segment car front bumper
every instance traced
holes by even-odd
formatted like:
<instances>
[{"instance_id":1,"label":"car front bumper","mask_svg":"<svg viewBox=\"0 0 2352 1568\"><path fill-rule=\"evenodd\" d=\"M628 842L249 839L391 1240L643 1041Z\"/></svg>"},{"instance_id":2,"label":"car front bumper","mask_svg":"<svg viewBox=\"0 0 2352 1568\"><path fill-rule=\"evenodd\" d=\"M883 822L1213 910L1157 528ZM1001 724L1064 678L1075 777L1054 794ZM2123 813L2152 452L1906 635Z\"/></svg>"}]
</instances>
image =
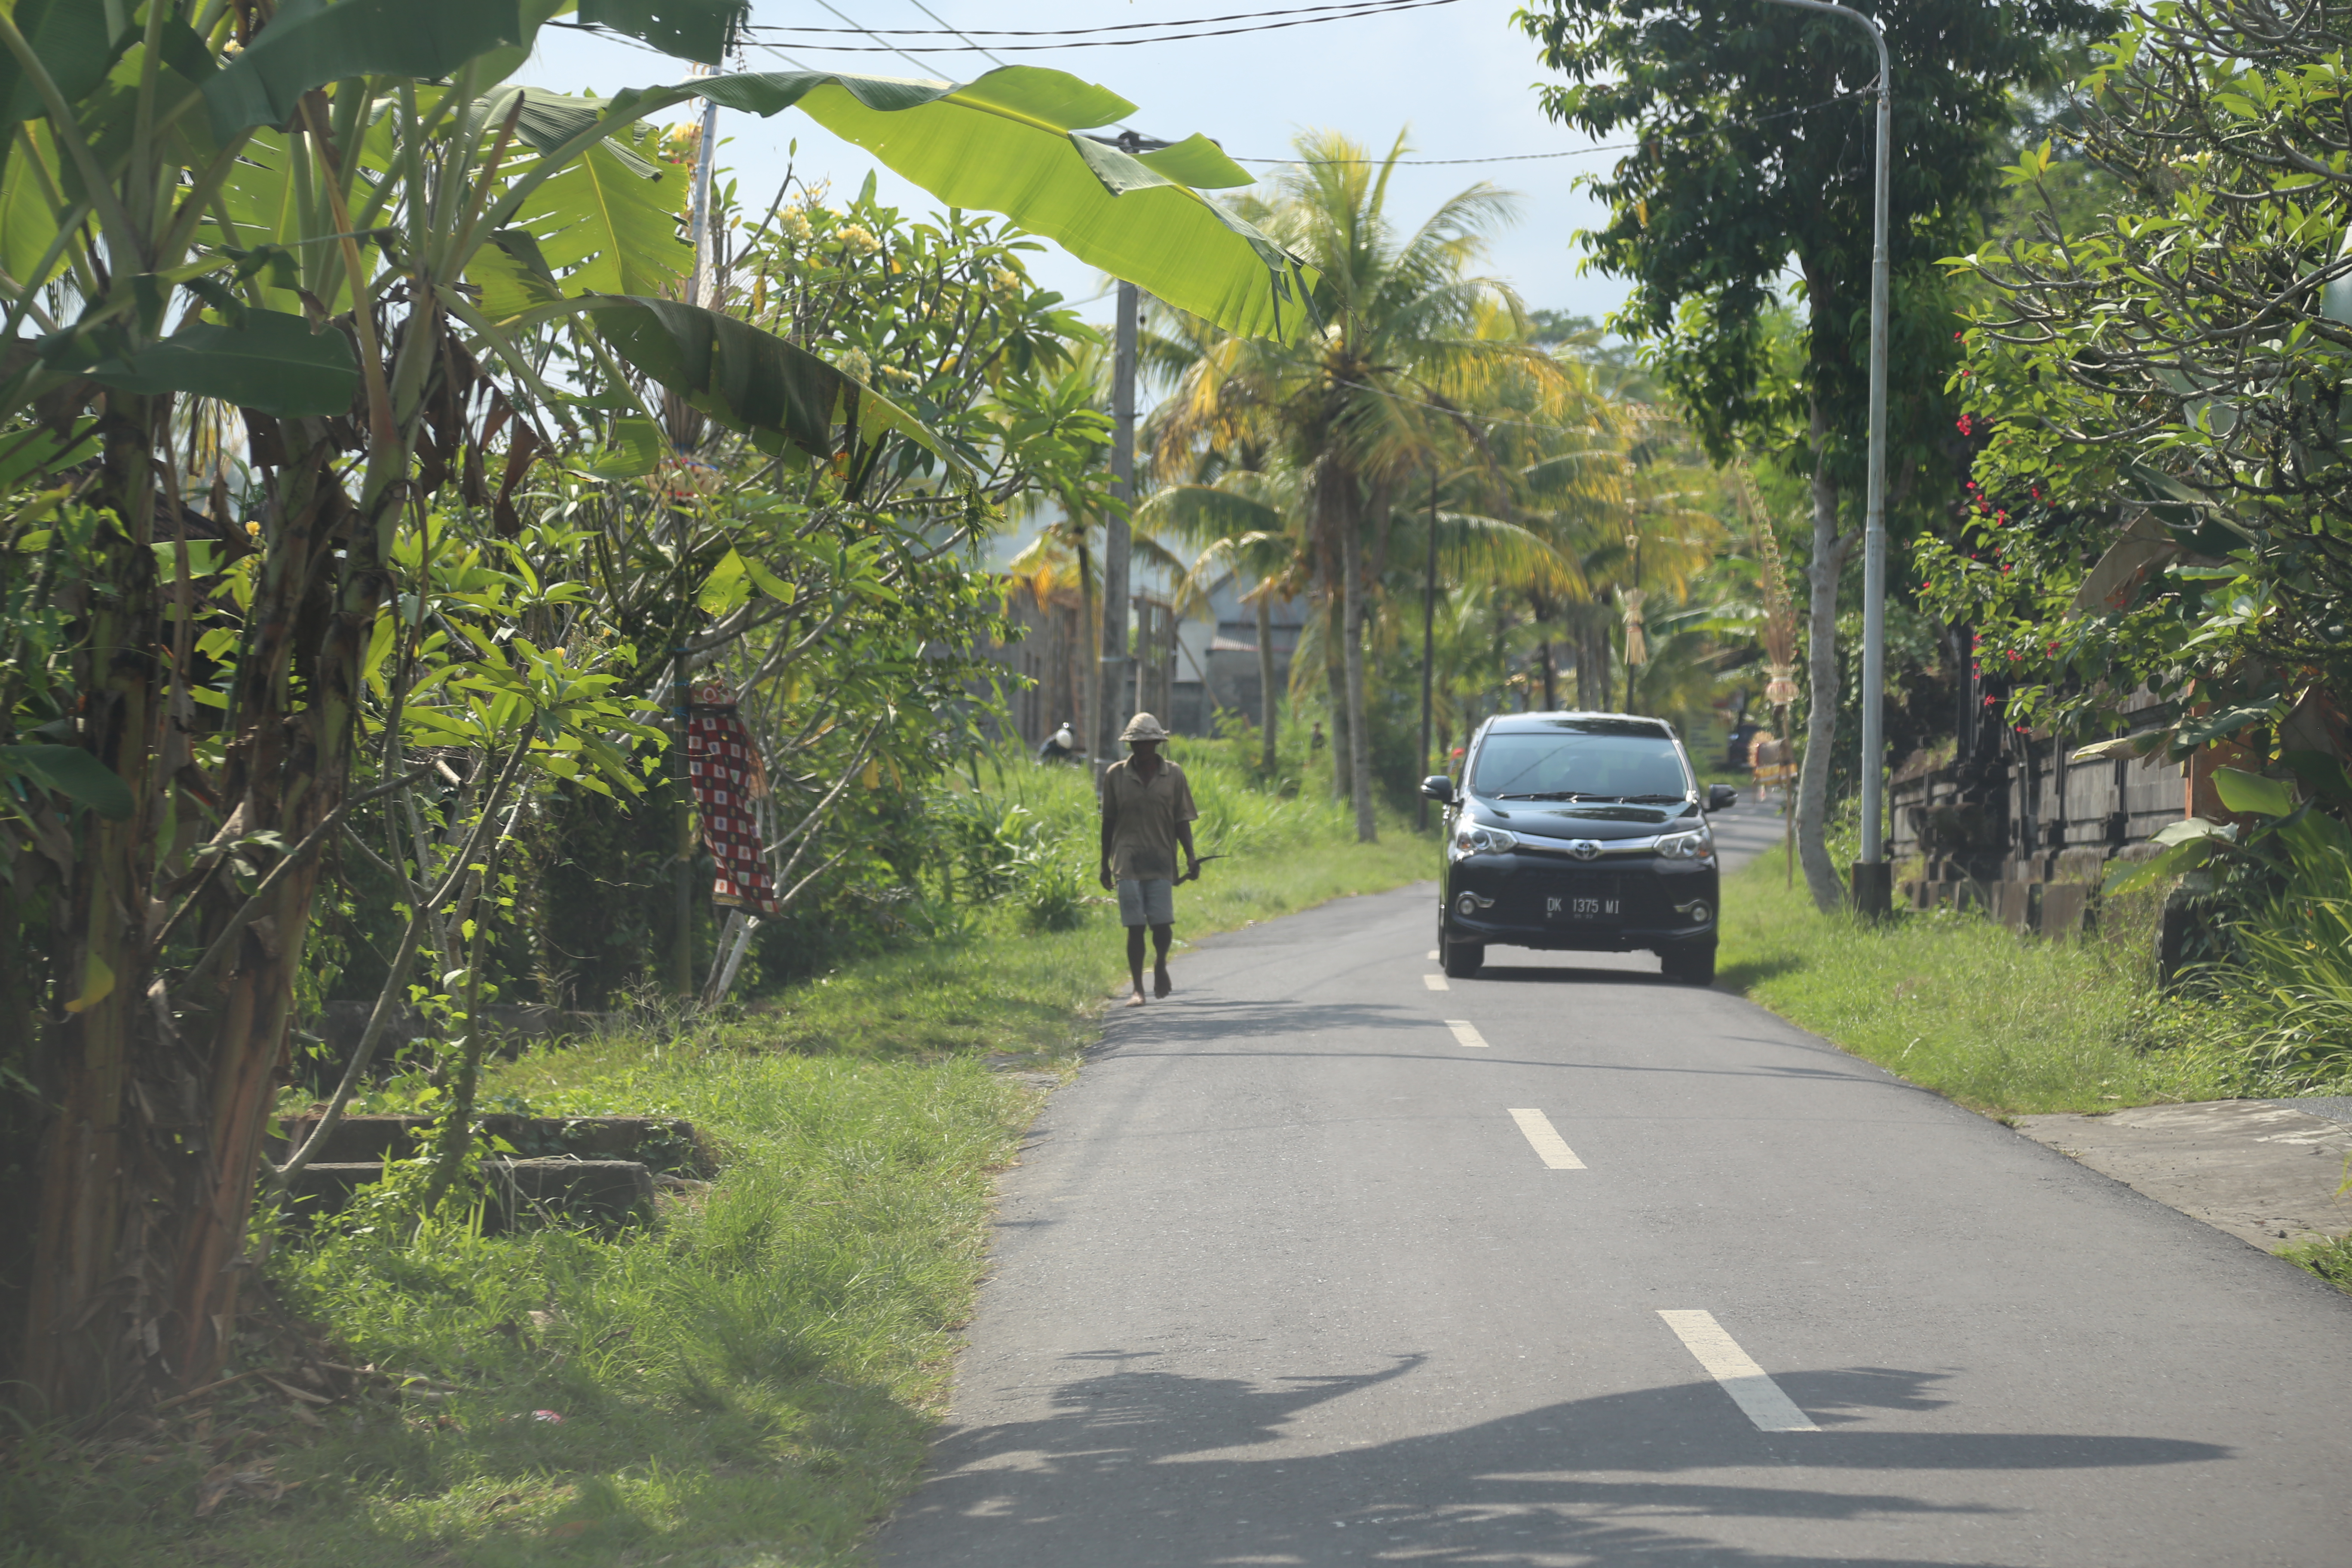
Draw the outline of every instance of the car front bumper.
<instances>
[{"instance_id":1,"label":"car front bumper","mask_svg":"<svg viewBox=\"0 0 2352 1568\"><path fill-rule=\"evenodd\" d=\"M1713 943L1719 917L1718 874L1714 860L1676 861L1650 857L1568 865L1555 856L1509 853L1471 856L1449 862L1442 879L1444 927L1448 940L1558 951L1625 952Z\"/></svg>"}]
</instances>

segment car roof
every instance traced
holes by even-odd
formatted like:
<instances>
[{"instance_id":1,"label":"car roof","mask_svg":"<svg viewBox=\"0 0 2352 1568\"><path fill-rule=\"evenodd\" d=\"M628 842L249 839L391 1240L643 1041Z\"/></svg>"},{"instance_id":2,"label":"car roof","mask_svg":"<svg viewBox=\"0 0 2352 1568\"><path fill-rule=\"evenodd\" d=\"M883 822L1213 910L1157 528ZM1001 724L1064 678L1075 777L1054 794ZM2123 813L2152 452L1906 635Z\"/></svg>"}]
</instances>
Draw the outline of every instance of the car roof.
<instances>
[{"instance_id":1,"label":"car roof","mask_svg":"<svg viewBox=\"0 0 2352 1568\"><path fill-rule=\"evenodd\" d=\"M1674 727L1663 720L1619 713L1575 711L1558 711L1496 715L1487 721L1488 733L1537 733L1551 731L1675 739Z\"/></svg>"}]
</instances>

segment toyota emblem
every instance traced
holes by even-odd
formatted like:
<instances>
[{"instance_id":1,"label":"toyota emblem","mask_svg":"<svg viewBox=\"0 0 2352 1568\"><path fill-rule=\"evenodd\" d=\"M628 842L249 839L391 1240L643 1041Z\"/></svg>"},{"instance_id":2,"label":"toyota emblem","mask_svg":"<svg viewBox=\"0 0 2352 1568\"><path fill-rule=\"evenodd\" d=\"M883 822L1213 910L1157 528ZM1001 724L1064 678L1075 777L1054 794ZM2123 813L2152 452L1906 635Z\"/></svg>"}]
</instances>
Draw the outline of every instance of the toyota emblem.
<instances>
[{"instance_id":1,"label":"toyota emblem","mask_svg":"<svg viewBox=\"0 0 2352 1568\"><path fill-rule=\"evenodd\" d=\"M1578 859L1589 861L1599 857L1602 847L1598 841L1588 839L1571 841L1569 847L1570 853Z\"/></svg>"}]
</instances>

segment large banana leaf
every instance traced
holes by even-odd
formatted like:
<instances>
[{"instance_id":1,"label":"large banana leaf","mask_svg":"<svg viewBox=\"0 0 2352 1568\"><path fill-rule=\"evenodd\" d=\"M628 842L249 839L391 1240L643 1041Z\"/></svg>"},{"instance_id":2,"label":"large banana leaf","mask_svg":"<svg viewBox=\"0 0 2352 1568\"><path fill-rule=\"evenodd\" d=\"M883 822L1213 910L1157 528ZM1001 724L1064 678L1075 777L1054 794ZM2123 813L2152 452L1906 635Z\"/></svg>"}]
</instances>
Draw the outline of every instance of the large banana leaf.
<instances>
[{"instance_id":1,"label":"large banana leaf","mask_svg":"<svg viewBox=\"0 0 2352 1568\"><path fill-rule=\"evenodd\" d=\"M640 116L696 96L764 117L795 107L950 205L996 212L1174 306L1239 335L1292 341L1307 329L1315 271L1197 189L1245 184L1251 178L1200 136L1162 151L1132 157L1081 132L1132 115L1137 106L1102 88L1055 69L1012 66L963 84L824 72L740 74L620 94L612 106L618 111Z\"/></svg>"},{"instance_id":2,"label":"large banana leaf","mask_svg":"<svg viewBox=\"0 0 2352 1568\"><path fill-rule=\"evenodd\" d=\"M635 37L670 55L715 67L722 63L735 25L748 14L747 0L580 0L580 20Z\"/></svg>"},{"instance_id":3,"label":"large banana leaf","mask_svg":"<svg viewBox=\"0 0 2352 1568\"><path fill-rule=\"evenodd\" d=\"M599 334L616 353L659 384L729 427L758 437L779 437L822 459L886 431L896 432L945 461L943 445L923 425L884 397L805 350L739 319L671 300L597 295L585 300ZM834 437L836 426L845 430L842 441Z\"/></svg>"},{"instance_id":4,"label":"large banana leaf","mask_svg":"<svg viewBox=\"0 0 2352 1568\"><path fill-rule=\"evenodd\" d=\"M12 21L68 102L75 102L103 81L113 55L106 6L88 0L17 0L10 9ZM15 52L0 47L0 131L11 130L22 121L45 115L47 108L34 83L26 79ZM6 143L0 142L0 157L6 156Z\"/></svg>"},{"instance_id":5,"label":"large banana leaf","mask_svg":"<svg viewBox=\"0 0 2352 1568\"><path fill-rule=\"evenodd\" d=\"M0 268L23 285L37 286L48 280L30 276L58 232L57 218L37 176L34 163L48 157L48 130L45 123L37 122L23 128L34 142L35 158L13 158L0 165ZM13 142L16 126L5 124L0 131Z\"/></svg>"},{"instance_id":6,"label":"large banana leaf","mask_svg":"<svg viewBox=\"0 0 2352 1568\"><path fill-rule=\"evenodd\" d=\"M692 267L692 249L677 236L677 215L683 183L675 177L648 179L635 173L611 145L594 143L561 173L537 187L516 217L537 237L546 265L565 273L565 292L658 296Z\"/></svg>"},{"instance_id":7,"label":"large banana leaf","mask_svg":"<svg viewBox=\"0 0 2352 1568\"><path fill-rule=\"evenodd\" d=\"M287 124L304 92L334 81L381 74L430 79L449 76L469 60L504 46L520 46L530 38L519 0L286 0L252 44L205 82L204 89L215 135L225 141L241 130ZM64 0L65 4L100 10L98 0Z\"/></svg>"},{"instance_id":8,"label":"large banana leaf","mask_svg":"<svg viewBox=\"0 0 2352 1568\"><path fill-rule=\"evenodd\" d=\"M129 817L134 805L129 788L120 777L82 747L58 743L0 745L0 778L23 778L63 795L110 819L121 820Z\"/></svg>"},{"instance_id":9,"label":"large banana leaf","mask_svg":"<svg viewBox=\"0 0 2352 1568\"><path fill-rule=\"evenodd\" d=\"M349 411L358 387L358 365L349 339L337 329L313 332L301 316L248 309L238 325L198 323L121 357L91 366L89 374L108 385L137 394L181 393L206 396L279 417L338 415Z\"/></svg>"}]
</instances>

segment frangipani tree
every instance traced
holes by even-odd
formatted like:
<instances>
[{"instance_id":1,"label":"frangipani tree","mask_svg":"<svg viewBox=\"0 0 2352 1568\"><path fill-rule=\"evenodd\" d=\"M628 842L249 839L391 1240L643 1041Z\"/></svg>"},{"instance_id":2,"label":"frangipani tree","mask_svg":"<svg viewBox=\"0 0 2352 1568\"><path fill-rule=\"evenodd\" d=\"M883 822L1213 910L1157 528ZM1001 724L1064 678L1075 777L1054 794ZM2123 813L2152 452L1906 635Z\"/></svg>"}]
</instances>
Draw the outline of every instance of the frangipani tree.
<instances>
[{"instance_id":1,"label":"frangipani tree","mask_svg":"<svg viewBox=\"0 0 2352 1568\"><path fill-rule=\"evenodd\" d=\"M15 1385L47 1411L90 1415L212 1378L227 1347L267 1110L282 1069L321 850L363 788L360 720L369 651L395 605L430 595L391 548L402 522L440 503L490 537L517 531L513 497L539 455L577 437L578 414L554 373L565 362L621 363L787 460L861 472L885 430L932 449L940 486L967 482L915 417L821 357L748 323L671 297L678 250L643 184L656 173L615 139L638 120L698 94L759 114L802 107L950 201L1000 211L1240 331L1297 332L1313 275L1191 186L1241 182L1202 142L1138 161L1077 132L1133 107L1062 73L1014 68L964 86L807 74L722 77L579 101L502 85L559 5L541 0L23 0L0 11L0 500L13 659L54 672L12 683L0 759L34 786L5 807L21 879L5 934L11 973L40 976L38 1005L9 1011L0 1028L41 1030L47 1103ZM740 5L587 0L586 18L714 63ZM179 439L226 417L243 429L249 485L196 507L180 479ZM520 726L521 755L577 756L580 737L545 721ZM234 631L199 650L199 628Z\"/></svg>"}]
</instances>

